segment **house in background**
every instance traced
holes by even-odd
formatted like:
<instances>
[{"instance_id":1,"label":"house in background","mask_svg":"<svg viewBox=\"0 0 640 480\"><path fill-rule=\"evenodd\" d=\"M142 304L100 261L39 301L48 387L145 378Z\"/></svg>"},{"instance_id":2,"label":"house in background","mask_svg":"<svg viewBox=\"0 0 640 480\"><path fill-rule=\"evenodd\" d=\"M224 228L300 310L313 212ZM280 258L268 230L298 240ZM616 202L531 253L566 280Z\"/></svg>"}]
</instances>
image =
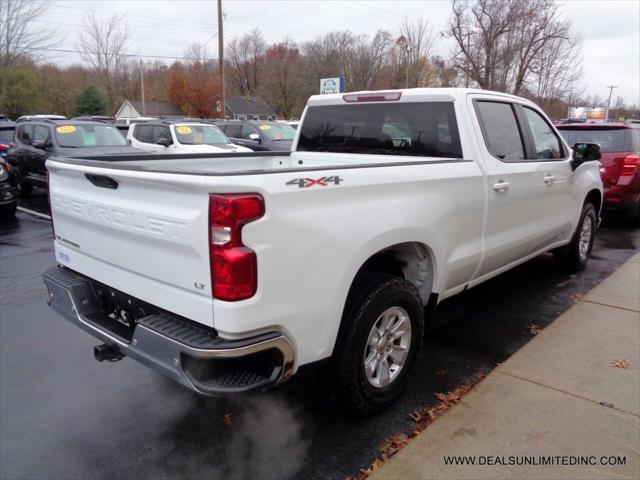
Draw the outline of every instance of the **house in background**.
<instances>
[{"instance_id":1,"label":"house in background","mask_svg":"<svg viewBox=\"0 0 640 480\"><path fill-rule=\"evenodd\" d=\"M183 118L188 115L172 102L150 101L145 101L144 108L141 101L131 100L125 100L114 116L118 122L128 122L134 119L149 117L154 118Z\"/></svg>"},{"instance_id":2,"label":"house in background","mask_svg":"<svg viewBox=\"0 0 640 480\"><path fill-rule=\"evenodd\" d=\"M271 108L263 98L258 96L251 97L237 96L231 96L226 98L226 117L230 119L243 120L275 120L277 116L275 111Z\"/></svg>"}]
</instances>

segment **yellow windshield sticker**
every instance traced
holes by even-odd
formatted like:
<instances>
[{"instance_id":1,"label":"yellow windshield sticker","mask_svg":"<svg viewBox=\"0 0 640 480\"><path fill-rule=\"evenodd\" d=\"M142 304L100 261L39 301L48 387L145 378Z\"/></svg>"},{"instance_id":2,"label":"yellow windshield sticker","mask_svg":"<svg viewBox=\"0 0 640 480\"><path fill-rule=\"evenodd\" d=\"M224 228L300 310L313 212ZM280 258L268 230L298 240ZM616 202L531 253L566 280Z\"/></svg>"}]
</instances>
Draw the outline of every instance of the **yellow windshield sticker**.
<instances>
[{"instance_id":1,"label":"yellow windshield sticker","mask_svg":"<svg viewBox=\"0 0 640 480\"><path fill-rule=\"evenodd\" d=\"M184 125L180 125L176 127L176 131L180 134L185 135L191 134L192 132L192 128L188 126Z\"/></svg>"},{"instance_id":2,"label":"yellow windshield sticker","mask_svg":"<svg viewBox=\"0 0 640 480\"><path fill-rule=\"evenodd\" d=\"M72 133L76 131L76 129L74 126L68 125L64 125L56 128L56 130L58 133L65 134Z\"/></svg>"},{"instance_id":3,"label":"yellow windshield sticker","mask_svg":"<svg viewBox=\"0 0 640 480\"><path fill-rule=\"evenodd\" d=\"M271 129L271 126L269 125L261 125L258 127L262 130L267 130Z\"/></svg>"}]
</instances>

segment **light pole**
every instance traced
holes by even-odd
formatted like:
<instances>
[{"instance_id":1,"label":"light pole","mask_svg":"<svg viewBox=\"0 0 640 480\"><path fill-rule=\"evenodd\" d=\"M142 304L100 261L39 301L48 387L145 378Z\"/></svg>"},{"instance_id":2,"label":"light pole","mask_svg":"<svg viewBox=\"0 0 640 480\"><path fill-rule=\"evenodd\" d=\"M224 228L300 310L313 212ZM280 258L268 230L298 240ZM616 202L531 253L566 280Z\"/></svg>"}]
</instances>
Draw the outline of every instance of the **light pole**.
<instances>
[{"instance_id":1,"label":"light pole","mask_svg":"<svg viewBox=\"0 0 640 480\"><path fill-rule=\"evenodd\" d=\"M608 117L610 105L612 94L613 89L617 88L617 86L616 86L611 85L606 87L610 89L610 90L605 113L605 124L608 120Z\"/></svg>"},{"instance_id":2,"label":"light pole","mask_svg":"<svg viewBox=\"0 0 640 480\"><path fill-rule=\"evenodd\" d=\"M218 44L219 66L221 82L220 108L220 112L223 119L225 118L225 109L226 105L225 90L224 56L223 24L222 0L217 0L218 28Z\"/></svg>"}]
</instances>

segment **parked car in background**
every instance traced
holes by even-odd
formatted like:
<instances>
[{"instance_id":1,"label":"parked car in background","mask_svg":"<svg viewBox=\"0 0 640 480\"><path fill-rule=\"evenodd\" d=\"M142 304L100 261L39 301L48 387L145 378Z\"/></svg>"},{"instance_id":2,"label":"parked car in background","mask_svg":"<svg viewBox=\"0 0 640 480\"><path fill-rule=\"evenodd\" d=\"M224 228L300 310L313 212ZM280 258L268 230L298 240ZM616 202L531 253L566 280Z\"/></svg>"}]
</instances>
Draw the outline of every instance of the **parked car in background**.
<instances>
[{"instance_id":1,"label":"parked car in background","mask_svg":"<svg viewBox=\"0 0 640 480\"><path fill-rule=\"evenodd\" d=\"M620 214L631 220L633 224L640 227L640 125L631 123L609 123L605 124L581 124L561 125L557 127L560 132L570 145L585 142L596 143L600 145L601 153L601 173L604 189L604 199L603 208L605 215L609 213Z\"/></svg>"},{"instance_id":2,"label":"parked car in background","mask_svg":"<svg viewBox=\"0 0 640 480\"><path fill-rule=\"evenodd\" d=\"M49 114L40 114L36 115L27 115L16 118L16 123L32 120L64 120L68 118L66 116Z\"/></svg>"},{"instance_id":3,"label":"parked car in background","mask_svg":"<svg viewBox=\"0 0 640 480\"><path fill-rule=\"evenodd\" d=\"M29 197L34 186L46 188L47 184L45 162L52 154L59 157L79 155L106 155L116 153L144 153L144 151L130 147L125 139L113 125L99 122L64 120L54 120L42 118L35 120L25 120L17 124L14 138L15 144L8 152L5 160L12 165L19 195L23 197Z\"/></svg>"},{"instance_id":4,"label":"parked car in background","mask_svg":"<svg viewBox=\"0 0 640 480\"><path fill-rule=\"evenodd\" d=\"M283 122L251 120L231 120L227 121L220 121L215 123L233 143L247 147L255 151L291 151L292 142L295 136L296 130Z\"/></svg>"},{"instance_id":5,"label":"parked car in background","mask_svg":"<svg viewBox=\"0 0 640 480\"><path fill-rule=\"evenodd\" d=\"M0 159L0 217L4 218L9 217L13 217L17 208L17 193L11 178L11 165Z\"/></svg>"},{"instance_id":6,"label":"parked car in background","mask_svg":"<svg viewBox=\"0 0 640 480\"><path fill-rule=\"evenodd\" d=\"M7 120L0 120L0 159L5 157L8 151L13 145L15 128L16 124L14 122Z\"/></svg>"},{"instance_id":7,"label":"parked car in background","mask_svg":"<svg viewBox=\"0 0 640 480\"><path fill-rule=\"evenodd\" d=\"M218 127L207 123L184 121L157 120L159 121L147 121L143 123L134 123L130 125L127 136L132 146L151 152L160 153L232 153L251 152L250 149L233 144Z\"/></svg>"}]
</instances>

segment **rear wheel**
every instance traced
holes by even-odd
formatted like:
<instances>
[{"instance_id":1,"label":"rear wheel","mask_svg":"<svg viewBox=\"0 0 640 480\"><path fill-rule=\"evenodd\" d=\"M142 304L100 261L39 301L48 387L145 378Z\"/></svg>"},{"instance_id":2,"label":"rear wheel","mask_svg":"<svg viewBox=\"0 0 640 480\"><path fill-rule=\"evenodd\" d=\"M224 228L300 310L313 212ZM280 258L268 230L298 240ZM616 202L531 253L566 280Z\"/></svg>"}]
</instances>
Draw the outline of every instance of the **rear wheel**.
<instances>
[{"instance_id":1,"label":"rear wheel","mask_svg":"<svg viewBox=\"0 0 640 480\"><path fill-rule=\"evenodd\" d=\"M20 198L29 198L31 195L33 187L32 185L25 183L24 178L21 171L18 167L14 167L13 171L16 178L16 189Z\"/></svg>"},{"instance_id":2,"label":"rear wheel","mask_svg":"<svg viewBox=\"0 0 640 480\"><path fill-rule=\"evenodd\" d=\"M595 207L590 203L586 203L583 207L579 223L570 243L566 246L554 251L554 258L564 267L573 271L578 271L585 268L592 249L595 235L595 230L597 223L597 217Z\"/></svg>"},{"instance_id":3,"label":"rear wheel","mask_svg":"<svg viewBox=\"0 0 640 480\"><path fill-rule=\"evenodd\" d=\"M375 413L387 407L399 397L406 386L409 373L415 361L423 336L424 324L422 304L419 294L413 284L403 279L383 276L373 276L365 285L360 296L347 307L347 316L348 328L339 342L333 360L333 377L338 379L338 384L341 396L348 407L357 414L366 415Z\"/></svg>"}]
</instances>

